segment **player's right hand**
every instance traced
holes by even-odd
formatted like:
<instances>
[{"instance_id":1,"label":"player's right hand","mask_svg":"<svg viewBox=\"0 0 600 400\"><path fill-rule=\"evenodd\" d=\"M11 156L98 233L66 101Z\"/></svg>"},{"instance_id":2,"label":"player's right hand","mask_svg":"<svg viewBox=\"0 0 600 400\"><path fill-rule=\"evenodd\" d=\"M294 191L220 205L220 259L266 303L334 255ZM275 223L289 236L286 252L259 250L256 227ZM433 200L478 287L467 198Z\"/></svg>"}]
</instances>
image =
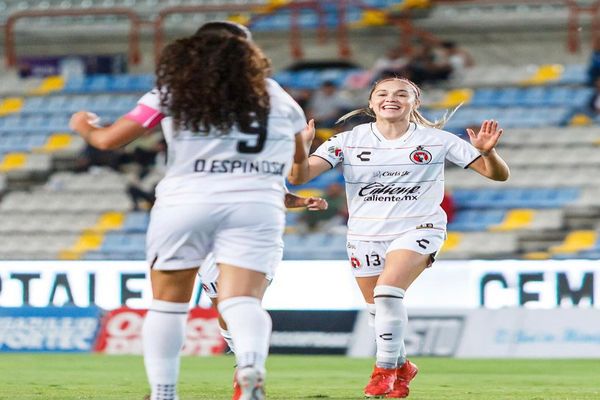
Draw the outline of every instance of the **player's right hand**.
<instances>
[{"instance_id":1,"label":"player's right hand","mask_svg":"<svg viewBox=\"0 0 600 400\"><path fill-rule=\"evenodd\" d=\"M302 140L305 145L306 153L309 154L309 151L315 136L315 126L314 119L310 119L308 122L307 126L301 131Z\"/></svg>"}]
</instances>

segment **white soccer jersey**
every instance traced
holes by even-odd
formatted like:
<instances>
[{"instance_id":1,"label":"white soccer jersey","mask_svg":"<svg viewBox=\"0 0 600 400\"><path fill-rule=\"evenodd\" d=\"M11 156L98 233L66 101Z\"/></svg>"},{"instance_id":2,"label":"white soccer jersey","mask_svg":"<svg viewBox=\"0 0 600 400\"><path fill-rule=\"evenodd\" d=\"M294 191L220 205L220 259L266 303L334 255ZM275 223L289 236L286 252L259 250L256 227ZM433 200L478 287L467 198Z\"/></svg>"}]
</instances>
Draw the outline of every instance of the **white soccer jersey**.
<instances>
[{"instance_id":1,"label":"white soccer jersey","mask_svg":"<svg viewBox=\"0 0 600 400\"><path fill-rule=\"evenodd\" d=\"M211 131L207 136L184 130L178 131L174 125L172 118L165 114L159 116L168 147L168 164L165 176L156 188L156 205L175 205L179 204L206 203L261 202L283 207L284 189L284 180L291 167L295 146L295 134L301 131L306 125L306 118L300 106L273 80L267 78L267 86L270 97L270 113L265 137L257 132L241 132L235 128L227 135L221 135L216 131ZM137 103L146 110L151 109L162 113L158 89L145 94Z\"/></svg>"},{"instance_id":2,"label":"white soccer jersey","mask_svg":"<svg viewBox=\"0 0 600 400\"><path fill-rule=\"evenodd\" d=\"M411 123L408 132L397 140L387 140L377 129L375 122L356 126L352 131L343 132L334 136L320 146L313 155L328 161L333 167L342 162L349 210L348 239L367 241L379 241L392 240L407 231L422 228L429 228L445 230L447 218L440 205L444 195L444 164L446 159L465 168L479 156L478 152L471 144L448 132Z\"/></svg>"}]
</instances>

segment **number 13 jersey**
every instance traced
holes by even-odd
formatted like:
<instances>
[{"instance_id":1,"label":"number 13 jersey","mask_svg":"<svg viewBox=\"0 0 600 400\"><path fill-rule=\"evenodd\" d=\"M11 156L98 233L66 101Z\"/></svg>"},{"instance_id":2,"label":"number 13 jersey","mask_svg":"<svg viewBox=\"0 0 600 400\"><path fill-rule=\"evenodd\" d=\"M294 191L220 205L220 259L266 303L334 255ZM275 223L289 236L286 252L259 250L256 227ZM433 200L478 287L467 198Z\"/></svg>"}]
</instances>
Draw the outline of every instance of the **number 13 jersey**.
<instances>
[{"instance_id":1,"label":"number 13 jersey","mask_svg":"<svg viewBox=\"0 0 600 400\"><path fill-rule=\"evenodd\" d=\"M170 205L204 203L260 202L272 204L283 208L284 188L284 180L290 170L295 149L295 135L306 127L306 119L304 113L297 103L273 80L267 78L267 87L270 98L270 110L266 132L241 132L234 126L228 134L224 135L213 129L207 135L176 128L172 119L160 106L160 95L156 89L144 95L138 102L138 107L127 115L147 127L151 127L160 121L168 148L166 174L156 188L156 205Z\"/></svg>"},{"instance_id":2,"label":"number 13 jersey","mask_svg":"<svg viewBox=\"0 0 600 400\"><path fill-rule=\"evenodd\" d=\"M334 167L341 163L343 168L349 212L348 229L348 239L367 241L382 241L391 240L408 231L421 228L446 230L446 215L440 205L444 195L444 165L446 159L465 168L479 157L479 153L472 145L453 134L439 129L425 127L411 123L407 132L400 139L388 140L377 130L375 123L357 125L352 131L343 132L334 136L320 146L313 154L327 161Z\"/></svg>"}]
</instances>

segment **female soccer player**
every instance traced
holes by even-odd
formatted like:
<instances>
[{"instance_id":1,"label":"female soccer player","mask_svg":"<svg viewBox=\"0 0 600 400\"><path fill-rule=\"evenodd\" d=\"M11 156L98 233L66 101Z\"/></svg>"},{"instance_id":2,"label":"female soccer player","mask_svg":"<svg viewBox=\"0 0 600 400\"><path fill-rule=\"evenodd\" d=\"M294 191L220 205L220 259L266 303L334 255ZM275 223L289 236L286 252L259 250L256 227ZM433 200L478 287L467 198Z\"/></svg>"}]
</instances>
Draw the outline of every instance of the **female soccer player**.
<instances>
[{"instance_id":1,"label":"female soccer player","mask_svg":"<svg viewBox=\"0 0 600 400\"><path fill-rule=\"evenodd\" d=\"M446 237L446 216L440 205L444 192L444 164L446 159L464 168L469 168L492 180L505 181L509 176L509 168L494 149L502 133L496 121L484 120L478 133L467 129L471 144L450 133L440 129L448 118L432 123L419 114L420 90L412 81L401 78L389 78L375 83L369 96L368 108L348 113L342 119L362 112L374 118L375 122L358 125L352 130L338 134L321 145L309 158L307 169L294 168L289 182L300 185L342 162L349 210L347 252L359 287L366 301L369 312L374 316L377 350L375 367L370 380L364 391L366 397L404 398L409 394L409 382L417 375L418 368L406 358L403 342L407 324L407 314L403 301L406 291L417 277L431 265Z\"/></svg>"},{"instance_id":2,"label":"female soccer player","mask_svg":"<svg viewBox=\"0 0 600 400\"><path fill-rule=\"evenodd\" d=\"M144 360L151 389L151 400L177 400L176 385L189 303L198 269L209 253L213 253L220 270L219 283L219 311L226 322L236 347L236 380L241 385L241 400L259 400L264 398L263 382L272 321L260 304L265 280L278 256L284 225L284 179L293 164L300 169L307 161L304 145L299 134L307 126L303 111L283 89L267 77L271 65L258 47L247 38L226 30L201 28L195 35L178 40L166 47L157 66L157 88L140 98L136 108L110 126L101 128L90 122L90 113L83 111L73 115L71 125L89 144L101 149L114 149L131 142L160 122L168 145L168 170L156 190L156 201L151 213L146 248L153 294L153 300L144 322L143 333Z\"/></svg>"}]
</instances>

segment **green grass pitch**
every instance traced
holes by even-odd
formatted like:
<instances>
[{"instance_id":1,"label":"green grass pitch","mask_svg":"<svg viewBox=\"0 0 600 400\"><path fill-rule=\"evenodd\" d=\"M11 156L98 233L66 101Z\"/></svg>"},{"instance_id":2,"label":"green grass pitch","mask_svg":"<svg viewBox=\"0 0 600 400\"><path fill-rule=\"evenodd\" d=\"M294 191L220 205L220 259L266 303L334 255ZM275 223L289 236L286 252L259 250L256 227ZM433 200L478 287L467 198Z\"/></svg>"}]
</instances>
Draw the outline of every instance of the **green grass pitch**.
<instances>
[{"instance_id":1,"label":"green grass pitch","mask_svg":"<svg viewBox=\"0 0 600 400\"><path fill-rule=\"evenodd\" d=\"M412 358L421 370L411 386L410 399L417 400L568 400L600 399L600 360L474 360L439 358ZM0 354L0 400L54 399L67 400L83 399L122 400L126 399L141 400L148 391L141 356L115 356L80 354L6 354ZM324 356L275 356L270 357L268 362L267 395L268 400L315 399L363 399L362 390L368 379L374 360ZM182 359L180 386L181 400L223 400L231 398L231 385L233 370L233 356L213 357L186 357Z\"/></svg>"}]
</instances>

